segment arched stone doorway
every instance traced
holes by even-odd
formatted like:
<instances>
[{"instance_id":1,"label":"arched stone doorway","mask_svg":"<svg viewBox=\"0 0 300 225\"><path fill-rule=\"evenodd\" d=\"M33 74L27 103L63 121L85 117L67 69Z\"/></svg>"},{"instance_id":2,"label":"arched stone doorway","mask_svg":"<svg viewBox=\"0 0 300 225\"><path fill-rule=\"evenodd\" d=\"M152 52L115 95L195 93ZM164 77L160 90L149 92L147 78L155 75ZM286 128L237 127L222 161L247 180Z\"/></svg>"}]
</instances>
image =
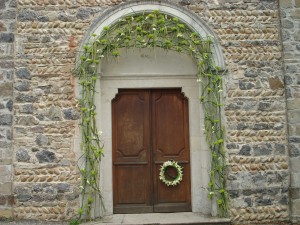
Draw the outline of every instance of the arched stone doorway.
<instances>
[{"instance_id":1,"label":"arched stone doorway","mask_svg":"<svg viewBox=\"0 0 300 225\"><path fill-rule=\"evenodd\" d=\"M123 51L120 58L116 61L108 58L102 61L99 71L100 78L97 83L98 93L96 97L96 104L98 116L98 127L103 131L102 136L105 146L105 156L101 164L101 184L106 210L105 215L109 215L113 213L113 192L112 151L112 123L111 102L120 89L145 88L180 88L189 101L189 134L191 166L191 204L193 212L201 212L207 214L214 213L210 201L207 197L206 187L209 179L209 170L210 154L205 143L205 135L203 131L203 120L199 98L199 86L196 81L197 65L190 56L174 52L167 52L160 49L150 50L144 49L142 50L134 49ZM214 36L212 31L198 17L184 9L167 3L141 2L135 2L122 5L108 12L98 19L91 28L82 43L86 42L92 33L98 34L102 31L103 27L117 22L119 18L134 13L155 10L159 10L164 13L178 18L185 22L189 27L205 37L209 35ZM216 64L223 68L224 64L221 51L218 45L215 45L213 50ZM98 209L95 216L98 217L101 210Z\"/></svg>"}]
</instances>

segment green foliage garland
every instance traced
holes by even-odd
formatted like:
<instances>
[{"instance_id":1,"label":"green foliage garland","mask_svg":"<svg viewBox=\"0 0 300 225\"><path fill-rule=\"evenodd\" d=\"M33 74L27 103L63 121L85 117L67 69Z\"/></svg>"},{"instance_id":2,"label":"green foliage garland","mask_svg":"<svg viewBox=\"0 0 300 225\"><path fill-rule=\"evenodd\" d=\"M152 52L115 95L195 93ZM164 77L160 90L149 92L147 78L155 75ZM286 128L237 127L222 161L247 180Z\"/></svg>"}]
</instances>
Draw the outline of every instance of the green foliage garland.
<instances>
[{"instance_id":1,"label":"green foliage garland","mask_svg":"<svg viewBox=\"0 0 300 225\"><path fill-rule=\"evenodd\" d=\"M203 105L205 114L205 123L206 139L212 156L210 176L210 181L208 185L208 197L216 200L218 207L218 214L222 217L227 216L227 193L225 187L225 158L222 122L221 119L221 106L222 78L219 74L219 68L213 64L212 47L213 41L211 37L202 38L198 33L193 31L177 18L166 15L157 11L136 14L124 17L110 27L104 27L102 33L98 36L94 33L89 41L84 47L75 74L78 78L82 89L81 94L80 104L82 116L81 121L82 141L81 145L82 155L80 162L80 171L82 179L82 195L81 206L79 210L79 220L84 214L84 218L91 219L91 208L95 198L98 197L102 200L99 184L99 165L103 152L103 147L97 127L96 123L95 100L95 86L98 75L98 66L102 58L108 56L119 57L121 48L153 48L157 47L169 50L180 52L191 55L198 63L198 81L201 86L202 93L200 99Z\"/></svg>"}]
</instances>

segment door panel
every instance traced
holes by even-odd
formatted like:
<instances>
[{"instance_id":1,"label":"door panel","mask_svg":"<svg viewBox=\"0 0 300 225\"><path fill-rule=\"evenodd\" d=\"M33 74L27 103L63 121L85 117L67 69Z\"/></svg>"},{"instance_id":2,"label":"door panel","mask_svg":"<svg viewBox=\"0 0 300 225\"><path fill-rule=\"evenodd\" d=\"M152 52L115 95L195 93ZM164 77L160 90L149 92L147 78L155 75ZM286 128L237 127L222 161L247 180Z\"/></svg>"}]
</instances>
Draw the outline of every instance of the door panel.
<instances>
[{"instance_id":1,"label":"door panel","mask_svg":"<svg viewBox=\"0 0 300 225\"><path fill-rule=\"evenodd\" d=\"M114 201L114 213L121 213L148 212L152 212L152 191L150 173L150 147L149 100L149 92L140 90L132 90L126 92L120 91L116 97L112 102L113 130L113 187L114 193L113 197Z\"/></svg>"},{"instance_id":2,"label":"door panel","mask_svg":"<svg viewBox=\"0 0 300 225\"><path fill-rule=\"evenodd\" d=\"M120 90L116 97L112 102L113 134L113 165L114 213L164 212L191 211L190 184L189 147L188 118L188 101L181 92L181 89L151 89L149 90ZM183 179L181 183L175 187L167 186L159 180L159 170L163 162L169 160L173 160L178 161L180 165L184 167L183 172ZM174 174L175 176L177 171L169 171Z\"/></svg>"},{"instance_id":3,"label":"door panel","mask_svg":"<svg viewBox=\"0 0 300 225\"><path fill-rule=\"evenodd\" d=\"M114 100L113 108L113 112L114 116L118 120L113 120L114 130L117 134L114 136L116 153L115 157L117 162L131 162L135 161L140 162L148 162L150 142L149 144L149 131L150 127L149 122L149 93L141 91L131 91L126 93L120 92Z\"/></svg>"},{"instance_id":4,"label":"door panel","mask_svg":"<svg viewBox=\"0 0 300 225\"><path fill-rule=\"evenodd\" d=\"M188 101L179 89L173 90L162 90L152 93L152 131L153 153L153 160L155 165L153 174L154 186L154 212L190 211L190 179L189 156L189 144L188 121ZM159 171L162 164L168 160L174 160L184 167L183 172L183 179L179 185L173 186L167 186L159 180ZM172 171L176 177L176 170Z\"/></svg>"}]
</instances>

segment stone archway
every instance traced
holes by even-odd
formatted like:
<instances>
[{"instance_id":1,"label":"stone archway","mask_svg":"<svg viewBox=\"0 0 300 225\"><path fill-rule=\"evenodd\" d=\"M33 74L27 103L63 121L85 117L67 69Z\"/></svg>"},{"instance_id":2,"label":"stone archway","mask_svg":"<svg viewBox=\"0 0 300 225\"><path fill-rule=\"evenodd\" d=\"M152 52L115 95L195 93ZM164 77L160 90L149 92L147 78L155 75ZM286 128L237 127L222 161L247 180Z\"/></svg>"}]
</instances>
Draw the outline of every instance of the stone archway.
<instances>
[{"instance_id":1,"label":"stone archway","mask_svg":"<svg viewBox=\"0 0 300 225\"><path fill-rule=\"evenodd\" d=\"M157 50L155 54L142 50L135 50L131 52L122 54L118 62L111 63L108 59L103 61L100 70L100 78L97 83L98 94L96 97L97 112L99 116L98 125L103 133L103 138L105 145L105 158L101 165L101 175L102 191L106 208L105 216L112 214L112 175L111 166L112 162L111 151L111 101L118 92L119 88L158 88L179 87L194 104L190 104L189 112L191 113L190 120L190 137L192 166L191 170L192 184L192 212L210 213L215 214L212 209L211 202L207 197L207 192L205 189L209 179L209 164L210 154L205 143L205 136L203 131L201 121L203 121L200 104L198 99L200 91L196 81L197 67L192 58L188 56L173 52L166 53L165 51ZM116 23L119 18L135 13L154 10L159 10L164 13L179 18L191 28L202 36L214 36L213 32L198 17L186 10L177 6L165 3L143 2L135 2L122 5L106 13L93 24L82 43L85 43L92 33L98 34L102 31L103 27ZM220 48L216 43L213 49L216 64L224 68L224 63ZM138 71L131 70L139 68L129 63L144 65L142 71ZM181 71L181 64L189 65L186 69ZM172 70L171 73L165 65L171 65ZM96 210L95 217L99 216L100 211ZM164 64L163 61L158 58L165 59ZM105 126L105 130L101 129Z\"/></svg>"}]
</instances>

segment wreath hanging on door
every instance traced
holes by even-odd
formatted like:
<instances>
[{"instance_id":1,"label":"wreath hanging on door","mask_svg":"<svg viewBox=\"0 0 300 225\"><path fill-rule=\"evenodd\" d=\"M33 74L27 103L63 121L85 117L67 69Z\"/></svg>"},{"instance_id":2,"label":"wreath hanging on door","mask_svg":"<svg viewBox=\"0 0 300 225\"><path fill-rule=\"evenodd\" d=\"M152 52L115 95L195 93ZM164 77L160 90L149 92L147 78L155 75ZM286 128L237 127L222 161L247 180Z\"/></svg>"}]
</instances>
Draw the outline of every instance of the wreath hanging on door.
<instances>
[{"instance_id":1,"label":"wreath hanging on door","mask_svg":"<svg viewBox=\"0 0 300 225\"><path fill-rule=\"evenodd\" d=\"M168 186L174 186L178 185L182 181L183 173L183 167L178 164L178 162L171 160L173 161L168 161L164 162L160 169L159 178L162 182ZM169 167L171 167L175 168L177 173L176 177L174 177L166 172ZM174 179L170 180L166 178L166 174L168 174L168 178L169 177Z\"/></svg>"}]
</instances>

